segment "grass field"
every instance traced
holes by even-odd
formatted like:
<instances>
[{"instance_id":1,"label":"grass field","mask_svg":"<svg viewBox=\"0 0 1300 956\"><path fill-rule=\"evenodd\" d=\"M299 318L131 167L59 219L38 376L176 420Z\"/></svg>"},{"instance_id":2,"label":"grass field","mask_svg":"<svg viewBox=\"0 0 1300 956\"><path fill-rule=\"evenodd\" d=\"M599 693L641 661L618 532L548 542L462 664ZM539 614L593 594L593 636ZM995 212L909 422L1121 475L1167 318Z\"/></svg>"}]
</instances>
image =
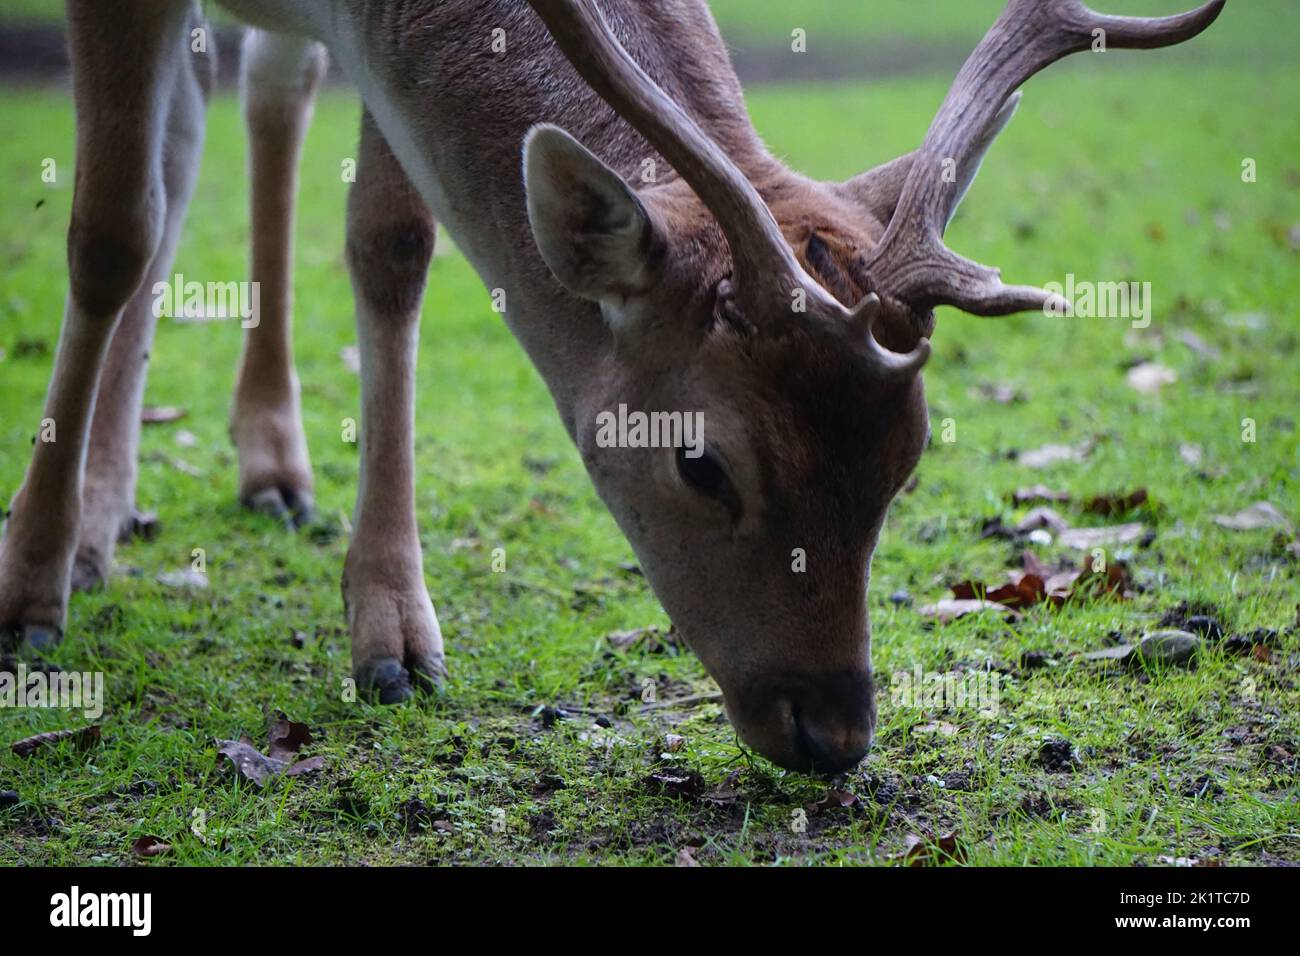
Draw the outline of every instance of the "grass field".
<instances>
[{"instance_id":1,"label":"grass field","mask_svg":"<svg viewBox=\"0 0 1300 956\"><path fill-rule=\"evenodd\" d=\"M1150 56L1139 70L1073 64L1035 82L948 236L958 251L1002 266L1011 281L1149 280L1155 319L1145 331L1115 319L975 319L943 312L926 378L937 440L922 460L917 488L896 502L875 560L871 599L881 725L869 760L832 786L858 799L827 798L828 782L781 771L741 749L713 701L643 708L644 679L668 702L715 690L690 654L612 649L607 634L668 622L641 578L623 569L633 556L593 493L541 385L462 257L436 258L424 312L418 415L419 513L429 585L445 632L453 679L439 701L387 709L341 699L350 661L338 587L358 469L355 446L340 440L340 420L358 415L358 383L339 355L355 339L342 246L341 160L354 154L357 107L351 95L331 91L319 105L303 171L295 335L320 516L298 535L238 508L226 416L241 331L233 324L163 324L155 346L147 402L186 408L182 422L145 428L139 496L165 523L159 539L124 546L109 590L73 599L67 640L51 658L65 669L106 673L102 743L82 752L67 742L20 759L6 745L30 734L85 723L69 712L0 709L0 790L17 790L17 804L0 808L0 863L130 864L136 837L157 835L175 848L147 864L674 862L685 847L700 864L896 862L912 837L943 838L955 858L974 864L1157 864L1181 857L1237 863L1300 862L1300 707L1297 561L1275 531L1227 531L1212 519L1263 499L1299 519L1300 151L1297 67L1265 58L1235 69ZM0 501L21 482L48 377L65 288L64 241L71 198L72 116L66 97L55 92L0 93L0 272ZM986 519L1024 517L1007 496L1038 481L1080 497L1147 487L1151 501L1121 519L1058 509L1075 524L1143 521L1155 538L1110 555L1129 564L1136 596L1032 610L1012 625L977 616L933 627L917 611L966 577L998 582L1022 546L980 536ZM915 146L949 80L936 76L857 87L762 88L749 97L757 125L776 150L809 174L843 177ZM242 276L246 255L244 140L234 98L220 97L210 113L204 170L176 268L188 276ZM1230 634L1279 628L1277 646L1253 656L1209 642L1194 667L1114 669L1080 655L1148 632L1181 600L1206 606ZM256 788L219 767L216 741L246 734L261 745L275 710L312 726L322 771ZM894 705L890 676L918 667L927 672L997 671L1001 706L994 717ZM1031 469L1009 453L1097 437L1088 459ZM156 576L186 567L193 547L207 550L209 590L168 589ZM1125 368L1146 358L1178 373L1157 395L1131 389ZM1023 399L1006 405L980 397L985 384L1010 384ZM491 550L508 550L508 573L490 573ZM753 14L755 29L786 29L771 13ZM45 157L61 170L54 187L39 178ZM1072 555L1057 545L1033 546L1045 559ZM1243 160L1257 161L1258 182L1242 182ZM1180 446L1201 446L1201 464L1184 461ZM1256 441L1242 441L1244 418L1256 423ZM905 588L914 605L889 601Z\"/></svg>"}]
</instances>

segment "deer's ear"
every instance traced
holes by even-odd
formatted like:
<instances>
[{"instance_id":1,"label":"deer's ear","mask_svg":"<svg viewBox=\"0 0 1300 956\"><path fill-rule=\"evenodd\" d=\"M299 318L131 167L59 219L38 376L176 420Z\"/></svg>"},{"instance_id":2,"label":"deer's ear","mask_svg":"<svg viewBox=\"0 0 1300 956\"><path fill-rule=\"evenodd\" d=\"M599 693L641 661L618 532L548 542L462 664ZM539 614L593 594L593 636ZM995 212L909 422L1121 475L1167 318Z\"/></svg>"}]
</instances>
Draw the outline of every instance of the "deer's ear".
<instances>
[{"instance_id":1,"label":"deer's ear","mask_svg":"<svg viewBox=\"0 0 1300 956\"><path fill-rule=\"evenodd\" d=\"M562 284L577 295L612 306L624 305L629 299L652 288L655 283L654 252L659 243L656 228L644 204L618 174L559 127L542 124L531 128L524 145L524 173L528 212L533 235L545 262Z\"/></svg>"}]
</instances>

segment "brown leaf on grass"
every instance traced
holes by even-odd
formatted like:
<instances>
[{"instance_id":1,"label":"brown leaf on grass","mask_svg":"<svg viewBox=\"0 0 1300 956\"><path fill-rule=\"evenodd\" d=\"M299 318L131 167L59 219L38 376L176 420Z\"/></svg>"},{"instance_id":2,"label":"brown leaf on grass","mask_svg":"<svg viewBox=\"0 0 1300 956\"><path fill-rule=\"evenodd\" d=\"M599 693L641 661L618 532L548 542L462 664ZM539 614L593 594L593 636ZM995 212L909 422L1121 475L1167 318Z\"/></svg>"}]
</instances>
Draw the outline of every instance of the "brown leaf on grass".
<instances>
[{"instance_id":1,"label":"brown leaf on grass","mask_svg":"<svg viewBox=\"0 0 1300 956\"><path fill-rule=\"evenodd\" d=\"M278 714L268 733L269 745L267 755L258 751L249 738L243 737L239 740L219 740L218 755L226 757L241 777L262 786L275 777L284 776L293 777L320 770L324 765L324 758L319 756L291 762L302 747L311 742L312 738L306 725L288 720L283 714Z\"/></svg>"},{"instance_id":2,"label":"brown leaf on grass","mask_svg":"<svg viewBox=\"0 0 1300 956\"><path fill-rule=\"evenodd\" d=\"M40 749L52 746L65 739L72 740L78 750L85 750L101 741L101 729L99 725L89 725L85 727L40 733L20 740L11 745L11 751L17 756L23 757L30 756Z\"/></svg>"},{"instance_id":3,"label":"brown leaf on grass","mask_svg":"<svg viewBox=\"0 0 1300 956\"><path fill-rule=\"evenodd\" d=\"M1292 523L1272 503L1265 501L1259 501L1231 515L1214 515L1214 523L1226 529L1237 531L1248 531L1278 528L1288 531L1292 530Z\"/></svg>"},{"instance_id":4,"label":"brown leaf on grass","mask_svg":"<svg viewBox=\"0 0 1300 956\"><path fill-rule=\"evenodd\" d=\"M806 806L806 811L809 816L814 816L826 811L837 809L847 809L859 805L860 801L859 797L849 792L832 788L819 800Z\"/></svg>"},{"instance_id":5,"label":"brown leaf on grass","mask_svg":"<svg viewBox=\"0 0 1300 956\"><path fill-rule=\"evenodd\" d=\"M1008 572L1007 584L990 587L970 579L952 586L954 597L959 600L983 600L1019 610L1045 601L1057 607L1073 599L1112 595L1124 600L1128 597L1130 581L1127 566L1122 562L1110 561L1102 572L1094 571L1092 557L1086 555L1080 566L1055 567L1044 562L1032 551L1026 550L1022 556L1022 569Z\"/></svg>"},{"instance_id":6,"label":"brown leaf on grass","mask_svg":"<svg viewBox=\"0 0 1300 956\"><path fill-rule=\"evenodd\" d=\"M1066 503L1070 501L1070 496L1067 492L1055 491L1042 484L1037 484L1032 486L1016 490L1011 498L1016 505L1043 503Z\"/></svg>"},{"instance_id":7,"label":"brown leaf on grass","mask_svg":"<svg viewBox=\"0 0 1300 956\"><path fill-rule=\"evenodd\" d=\"M1073 575L1069 583L1068 599L1096 597L1106 594L1126 601L1130 596L1130 585L1131 581L1128 567L1124 562L1116 561L1107 562L1103 571L1094 571L1091 557L1085 557L1082 569ZM1052 590L1053 582L1049 581L1049 594Z\"/></svg>"},{"instance_id":8,"label":"brown leaf on grass","mask_svg":"<svg viewBox=\"0 0 1300 956\"><path fill-rule=\"evenodd\" d=\"M1117 493L1092 497L1084 504L1083 509L1087 513L1105 516L1112 516L1126 513L1148 501L1148 492L1146 488L1140 488L1132 492L1126 493Z\"/></svg>"},{"instance_id":9,"label":"brown leaf on grass","mask_svg":"<svg viewBox=\"0 0 1300 956\"><path fill-rule=\"evenodd\" d=\"M960 863L966 862L968 855L965 845L958 837L956 833L952 832L936 838L924 838L915 834L910 834L905 838L904 851L900 856L909 867L933 866L951 862Z\"/></svg>"},{"instance_id":10,"label":"brown leaf on grass","mask_svg":"<svg viewBox=\"0 0 1300 956\"><path fill-rule=\"evenodd\" d=\"M141 423L146 424L160 424L173 422L185 418L188 410L180 407L170 406L144 406L141 411Z\"/></svg>"},{"instance_id":11,"label":"brown leaf on grass","mask_svg":"<svg viewBox=\"0 0 1300 956\"><path fill-rule=\"evenodd\" d=\"M973 581L967 581L954 585L952 589L955 598L960 601L991 602L1006 608L1019 609L1032 606L1045 598L1046 592L1045 581L1036 574L1024 573L1015 576L1015 579L1004 585L990 588Z\"/></svg>"},{"instance_id":12,"label":"brown leaf on grass","mask_svg":"<svg viewBox=\"0 0 1300 956\"><path fill-rule=\"evenodd\" d=\"M994 601L973 599L944 599L919 609L919 615L945 624L972 614L985 613L997 613L1010 618L1019 618L1019 613L1012 608Z\"/></svg>"},{"instance_id":13,"label":"brown leaf on grass","mask_svg":"<svg viewBox=\"0 0 1300 956\"><path fill-rule=\"evenodd\" d=\"M277 759L286 760L296 754L313 739L307 724L289 720L283 713L277 712L277 718L268 731L268 752L270 756Z\"/></svg>"},{"instance_id":14,"label":"brown leaf on grass","mask_svg":"<svg viewBox=\"0 0 1300 956\"><path fill-rule=\"evenodd\" d=\"M171 852L173 848L172 844L165 842L160 838L146 835L139 838L134 841L131 848L133 855L143 858L149 858L162 855Z\"/></svg>"}]
</instances>

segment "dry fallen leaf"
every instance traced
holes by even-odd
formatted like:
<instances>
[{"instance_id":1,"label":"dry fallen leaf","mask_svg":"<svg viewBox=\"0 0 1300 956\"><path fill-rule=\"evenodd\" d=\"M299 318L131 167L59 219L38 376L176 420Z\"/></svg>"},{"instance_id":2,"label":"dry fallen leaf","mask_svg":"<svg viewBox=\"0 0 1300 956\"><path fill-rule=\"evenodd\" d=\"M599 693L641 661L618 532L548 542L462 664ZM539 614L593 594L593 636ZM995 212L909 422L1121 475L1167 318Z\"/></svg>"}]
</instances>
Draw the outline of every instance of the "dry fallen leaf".
<instances>
[{"instance_id":1,"label":"dry fallen leaf","mask_svg":"<svg viewBox=\"0 0 1300 956\"><path fill-rule=\"evenodd\" d=\"M1026 573L1017 576L1007 584L991 588L975 582L968 581L953 585L952 590L955 598L960 601L991 602L1003 607L1018 609L1030 607L1045 598L1045 581L1036 574Z\"/></svg>"},{"instance_id":2,"label":"dry fallen leaf","mask_svg":"<svg viewBox=\"0 0 1300 956\"><path fill-rule=\"evenodd\" d=\"M154 836L142 836L134 841L131 848L133 855L144 858L150 858L168 853L173 849L172 845Z\"/></svg>"},{"instance_id":3,"label":"dry fallen leaf","mask_svg":"<svg viewBox=\"0 0 1300 956\"><path fill-rule=\"evenodd\" d=\"M1091 556L1085 556L1080 566L1054 567L1045 563L1029 550L1022 553L1022 569L1008 572L1008 583L991 587L976 581L963 581L951 587L956 600L983 600L1014 609L1028 608L1041 602L1048 602L1058 607L1072 599L1111 595L1123 600L1129 596L1130 581L1127 567L1123 562L1113 561L1107 563L1104 571L1094 571Z\"/></svg>"},{"instance_id":4,"label":"dry fallen leaf","mask_svg":"<svg viewBox=\"0 0 1300 956\"><path fill-rule=\"evenodd\" d=\"M929 840L911 833L905 839L904 850L900 857L911 867L932 866L950 862L964 863L968 855L964 845L954 832Z\"/></svg>"},{"instance_id":5,"label":"dry fallen leaf","mask_svg":"<svg viewBox=\"0 0 1300 956\"><path fill-rule=\"evenodd\" d=\"M806 806L806 811L809 816L814 816L826 811L836 809L847 809L856 806L860 803L859 797L847 791L832 788L819 800Z\"/></svg>"},{"instance_id":6,"label":"dry fallen leaf","mask_svg":"<svg viewBox=\"0 0 1300 956\"><path fill-rule=\"evenodd\" d=\"M1058 537L1058 541L1062 546L1087 551L1097 548L1112 547L1139 541L1145 536L1146 530L1144 525L1139 522L1114 526L1093 528L1073 528L1063 532Z\"/></svg>"},{"instance_id":7,"label":"dry fallen leaf","mask_svg":"<svg viewBox=\"0 0 1300 956\"><path fill-rule=\"evenodd\" d=\"M84 727L65 730L40 733L20 740L11 745L11 751L17 756L23 757L30 756L41 748L52 746L65 739L71 739L78 749L85 749L98 743L101 738L101 729L99 725L89 725Z\"/></svg>"},{"instance_id":8,"label":"dry fallen leaf","mask_svg":"<svg viewBox=\"0 0 1300 956\"><path fill-rule=\"evenodd\" d=\"M1056 534L1069 529L1069 523L1053 509L1045 506L1040 506L1032 509L1016 526L1016 531L1026 533L1035 530L1044 529Z\"/></svg>"},{"instance_id":9,"label":"dry fallen leaf","mask_svg":"<svg viewBox=\"0 0 1300 956\"><path fill-rule=\"evenodd\" d=\"M923 617L934 619L939 623L945 624L972 614L993 612L1012 618L1020 617L1019 613L1010 607L993 601L973 599L945 599L919 609L919 614Z\"/></svg>"},{"instance_id":10,"label":"dry fallen leaf","mask_svg":"<svg viewBox=\"0 0 1300 956\"><path fill-rule=\"evenodd\" d=\"M319 756L290 763L292 759L302 747L311 742L312 738L306 725L290 721L280 713L268 732L268 755L258 751L247 737L236 740L219 740L218 755L226 757L241 777L262 786L277 776L298 776L321 769L324 765L324 758Z\"/></svg>"},{"instance_id":11,"label":"dry fallen leaf","mask_svg":"<svg viewBox=\"0 0 1300 956\"><path fill-rule=\"evenodd\" d=\"M1108 516L1123 514L1147 502L1148 498L1148 492L1146 488L1140 488L1132 492L1126 493L1117 493L1093 497L1084 504L1083 509L1086 513Z\"/></svg>"},{"instance_id":12,"label":"dry fallen leaf","mask_svg":"<svg viewBox=\"0 0 1300 956\"><path fill-rule=\"evenodd\" d=\"M1214 523L1229 530L1246 531L1280 528L1288 531L1292 530L1292 524L1273 504L1261 500L1231 515L1214 515Z\"/></svg>"}]
</instances>

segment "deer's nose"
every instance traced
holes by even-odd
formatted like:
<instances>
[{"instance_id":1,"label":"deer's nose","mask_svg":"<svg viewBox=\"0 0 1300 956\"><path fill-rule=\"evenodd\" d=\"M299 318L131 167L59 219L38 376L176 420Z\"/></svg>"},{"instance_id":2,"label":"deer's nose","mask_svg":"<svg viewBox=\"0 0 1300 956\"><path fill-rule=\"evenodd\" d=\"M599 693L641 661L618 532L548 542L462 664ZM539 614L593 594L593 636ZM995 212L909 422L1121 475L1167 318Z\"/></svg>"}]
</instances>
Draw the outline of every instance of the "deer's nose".
<instances>
[{"instance_id":1,"label":"deer's nose","mask_svg":"<svg viewBox=\"0 0 1300 956\"><path fill-rule=\"evenodd\" d=\"M784 760L779 761L791 769L817 773L837 773L850 769L860 761L869 749L873 735L875 718L874 696L870 671L855 668L828 674L789 676L779 684L777 713L788 715L785 721Z\"/></svg>"},{"instance_id":2,"label":"deer's nose","mask_svg":"<svg viewBox=\"0 0 1300 956\"><path fill-rule=\"evenodd\" d=\"M830 719L806 712L794 705L792 711L794 730L793 750L799 769L812 773L832 774L850 770L859 763L869 750L873 730L871 716L864 712L848 718Z\"/></svg>"}]
</instances>

